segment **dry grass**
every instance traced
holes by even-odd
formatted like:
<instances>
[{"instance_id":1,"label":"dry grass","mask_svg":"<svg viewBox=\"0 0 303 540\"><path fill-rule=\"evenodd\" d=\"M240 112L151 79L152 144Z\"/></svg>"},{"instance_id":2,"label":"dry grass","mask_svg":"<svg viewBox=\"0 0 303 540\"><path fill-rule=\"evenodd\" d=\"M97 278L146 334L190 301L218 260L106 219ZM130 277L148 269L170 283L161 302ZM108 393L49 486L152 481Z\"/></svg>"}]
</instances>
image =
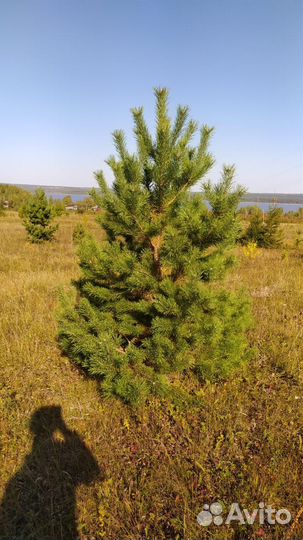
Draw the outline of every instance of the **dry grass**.
<instances>
[{"instance_id":1,"label":"dry grass","mask_svg":"<svg viewBox=\"0 0 303 540\"><path fill-rule=\"evenodd\" d=\"M96 381L89 379L71 365L68 359L62 356L56 342L56 313L59 290L79 274L72 238L73 227L84 217L72 216L62 218L57 240L52 244L37 246L27 243L22 225L17 216L11 213L0 218L0 365L1 451L3 458L1 469L0 496L6 496L11 486L33 485L36 499L31 507L31 489L27 488L28 502L27 513L38 527L22 534L24 508L17 496L10 499L12 515L23 517L13 524L7 521L0 529L0 538L22 537L33 538L66 539L68 506L72 504L72 489L77 486L77 527L80 538L132 539L269 538L303 537L301 519L292 531L289 526L200 527L195 519L204 504L217 500L228 506L234 500L252 510L261 500L277 508L286 507L296 516L303 504L303 409L302 405L303 361L302 323L303 319L303 256L292 247L300 225L284 224L287 248L261 252L254 260L248 259L239 247L239 266L227 280L230 288L245 287L251 296L256 322L249 339L258 352L247 370L223 384L206 386L201 389L201 411L181 412L156 400L136 415L118 401L103 401ZM36 451L29 428L30 418L38 408L52 405L61 405L66 426L81 436L100 469L100 473L93 483L77 477L81 464L69 469L63 456L64 448L69 448L72 457L81 443L71 431L54 434L49 427L47 445ZM88 217L87 226L102 237L93 217ZM44 523L35 513L43 501ZM61 488L64 481L70 490L64 499Z\"/></svg>"}]
</instances>

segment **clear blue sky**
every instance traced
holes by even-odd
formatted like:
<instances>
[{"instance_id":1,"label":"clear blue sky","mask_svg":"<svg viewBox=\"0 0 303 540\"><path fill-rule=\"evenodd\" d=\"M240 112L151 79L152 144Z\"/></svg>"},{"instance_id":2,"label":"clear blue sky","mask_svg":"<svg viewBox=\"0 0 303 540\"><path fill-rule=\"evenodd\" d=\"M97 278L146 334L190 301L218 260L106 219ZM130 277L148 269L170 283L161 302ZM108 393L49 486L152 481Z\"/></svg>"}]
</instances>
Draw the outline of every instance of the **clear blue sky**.
<instances>
[{"instance_id":1,"label":"clear blue sky","mask_svg":"<svg viewBox=\"0 0 303 540\"><path fill-rule=\"evenodd\" d=\"M0 0L0 182L33 183L78 186L94 185L93 171L102 168L107 171L104 161L113 150L111 132L117 128L124 128L130 141L132 125L129 110L132 106L144 105L149 123L153 121L153 86L167 86L171 91L170 103L172 112L178 103L190 105L193 118L216 127L212 148L217 163L211 177L217 179L222 163L236 163L238 180L252 191L269 192L303 192L303 64L302 60L303 30L303 0Z\"/></svg>"}]
</instances>

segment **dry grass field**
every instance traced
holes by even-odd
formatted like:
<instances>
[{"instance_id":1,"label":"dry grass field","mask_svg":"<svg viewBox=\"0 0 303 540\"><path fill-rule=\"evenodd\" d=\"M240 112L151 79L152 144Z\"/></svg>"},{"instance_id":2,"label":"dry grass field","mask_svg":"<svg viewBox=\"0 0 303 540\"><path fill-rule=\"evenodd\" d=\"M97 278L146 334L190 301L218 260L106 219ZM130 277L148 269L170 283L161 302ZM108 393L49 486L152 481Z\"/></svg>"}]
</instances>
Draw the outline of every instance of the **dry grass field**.
<instances>
[{"instance_id":1,"label":"dry grass field","mask_svg":"<svg viewBox=\"0 0 303 540\"><path fill-rule=\"evenodd\" d=\"M102 232L92 216L68 216L60 218L60 227L54 243L39 245L28 244L20 219L13 213L6 213L0 220L0 429L1 463L0 496L3 502L0 538L20 538L70 540L78 536L82 539L200 539L303 538L303 517L298 516L303 504L303 253L295 244L295 238L303 224L285 224L285 246L278 250L259 250L255 258L248 258L239 246L239 264L228 277L226 287L244 288L251 297L255 323L250 333L250 343L256 354L248 367L223 384L201 386L201 408L197 411L179 411L173 406L155 400L136 413L116 400L104 400L97 380L89 379L62 355L56 341L57 329L56 314L60 289L69 286L79 273L72 235L75 224L86 219L88 228L102 239ZM227 507L235 500L248 509L256 508L261 500L277 509L285 507L291 511L294 520L288 525L199 526L196 518L204 503L219 501Z\"/></svg>"}]
</instances>

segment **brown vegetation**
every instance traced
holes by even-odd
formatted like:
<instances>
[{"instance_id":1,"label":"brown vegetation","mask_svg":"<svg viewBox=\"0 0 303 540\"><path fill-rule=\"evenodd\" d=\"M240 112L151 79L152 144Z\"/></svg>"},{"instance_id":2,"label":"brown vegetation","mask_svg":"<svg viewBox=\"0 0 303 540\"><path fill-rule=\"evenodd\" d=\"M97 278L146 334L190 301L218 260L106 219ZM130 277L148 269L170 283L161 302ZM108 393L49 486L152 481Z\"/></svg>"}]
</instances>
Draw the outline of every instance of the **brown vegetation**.
<instances>
[{"instance_id":1,"label":"brown vegetation","mask_svg":"<svg viewBox=\"0 0 303 540\"><path fill-rule=\"evenodd\" d=\"M51 244L37 246L28 243L20 220L15 213L7 213L0 221L0 352L1 381L0 386L0 424L2 461L0 486L2 498L11 479L22 470L25 461L32 453L32 434L29 428L30 418L40 407L61 406L65 426L51 433L54 441L72 439L98 463L99 473L93 482L77 481L77 529L81 539L135 539L272 538L298 538L303 535L303 526L301 517L292 529L288 526L199 527L196 517L205 502L220 501L227 506L235 500L252 510L261 500L278 508L287 507L295 518L303 504L303 410L302 403L303 367L303 252L295 241L302 224L283 224L286 246L277 250L258 250L258 255L252 259L239 247L239 266L228 279L229 288L246 288L252 299L255 325L250 334L250 342L256 353L248 368L224 383L201 386L201 410L181 411L156 399L136 414L119 402L102 398L98 382L87 378L62 356L57 345L56 313L60 288L70 286L71 279L78 278L78 269L73 234L75 225L86 220L85 226L101 239L102 233L92 217L74 215L62 217L56 241ZM62 464L59 452L45 468L46 454L41 452L42 470L47 471L47 485L52 491L49 498L47 537L58 540L58 531L64 531L67 508L63 505L54 512L51 505L60 490L58 470ZM38 477L33 479L37 493L45 494L45 486ZM40 530L31 530L31 538L39 538ZM20 502L16 499L11 502L17 513ZM27 473L28 482L32 473L30 469Z\"/></svg>"}]
</instances>

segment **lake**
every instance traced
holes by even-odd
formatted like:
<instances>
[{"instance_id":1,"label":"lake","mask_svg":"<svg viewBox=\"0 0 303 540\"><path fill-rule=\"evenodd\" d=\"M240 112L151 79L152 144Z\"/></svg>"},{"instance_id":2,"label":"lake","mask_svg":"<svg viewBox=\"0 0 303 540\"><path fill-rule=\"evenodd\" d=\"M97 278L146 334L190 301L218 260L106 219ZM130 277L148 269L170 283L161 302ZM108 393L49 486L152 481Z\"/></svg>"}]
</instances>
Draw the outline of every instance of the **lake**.
<instances>
[{"instance_id":1,"label":"lake","mask_svg":"<svg viewBox=\"0 0 303 540\"><path fill-rule=\"evenodd\" d=\"M89 193L85 194L64 193L56 192L48 192L46 188L45 190L45 194L46 192L47 197L50 197L54 199L61 200L65 197L70 196L74 202L78 202L82 201L88 197L89 197Z\"/></svg>"},{"instance_id":2,"label":"lake","mask_svg":"<svg viewBox=\"0 0 303 540\"><path fill-rule=\"evenodd\" d=\"M66 193L56 192L49 192L45 188L46 196L54 198L52 199L57 199L61 200L65 197L70 195L74 202L78 202L82 201L86 198L89 197L89 193L80 194L70 193L64 192ZM268 211L271 206L273 206L273 203L263 202L254 202L242 201L239 206L241 208L252 206L257 206L266 212ZM299 210L303 205L301 204L287 203L283 203L281 202L274 205L282 209L286 213L291 211L295 212Z\"/></svg>"},{"instance_id":3,"label":"lake","mask_svg":"<svg viewBox=\"0 0 303 540\"><path fill-rule=\"evenodd\" d=\"M241 202L239 206L241 208L243 208L251 206L257 206L266 212L273 206L275 206L279 208L282 208L285 214L286 213L291 211L293 212L297 212L301 207L302 209L303 205L302 204L286 203L276 203L276 204L264 202Z\"/></svg>"}]
</instances>

